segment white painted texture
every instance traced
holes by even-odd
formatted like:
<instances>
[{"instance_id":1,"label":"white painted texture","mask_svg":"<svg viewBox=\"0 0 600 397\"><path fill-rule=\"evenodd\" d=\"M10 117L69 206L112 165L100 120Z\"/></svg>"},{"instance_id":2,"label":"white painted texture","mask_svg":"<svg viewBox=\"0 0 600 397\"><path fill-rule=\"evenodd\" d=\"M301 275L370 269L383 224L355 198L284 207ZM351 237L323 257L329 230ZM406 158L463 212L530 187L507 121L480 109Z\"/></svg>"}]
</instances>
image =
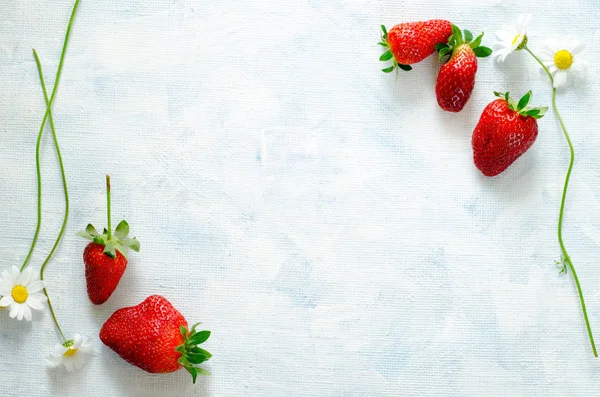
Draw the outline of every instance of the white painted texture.
<instances>
[{"instance_id":1,"label":"white painted texture","mask_svg":"<svg viewBox=\"0 0 600 397\"><path fill-rule=\"evenodd\" d=\"M506 66L482 59L473 97L461 114L442 113L434 98L436 63L432 57L397 79L379 71L378 25L441 17L477 32L485 29L489 45L494 31L522 11L534 12L529 43L538 50L545 36L570 32L594 49L600 46L597 0L561 1L314 1L83 0L76 21L54 110L73 204L67 234L47 272L49 290L66 333L92 334L101 353L79 374L48 370L43 359L58 339L47 310L28 325L0 316L0 376L3 396L320 396L450 396L600 396L600 360L592 358L572 276L559 276L552 262L560 256L555 230L568 150L553 112L540 121L540 136L531 150L499 177L487 180L472 165L470 134L493 90L534 91L534 104L550 104L550 88L526 53L512 56ZM35 225L35 140L44 109L31 48L37 48L51 86L72 4L71 0L14 1L3 1L0 22L0 201L2 269L23 262ZM585 84L559 95L558 101L572 134L578 156L568 200L564 231L566 243L580 276L596 337L600 340L600 156L598 52L585 53L592 69ZM215 333L206 346L215 356L207 366L214 374L193 386L187 373L153 376L125 363L96 339L101 325L116 308L133 305L154 293L165 294L190 322L201 321ZM112 298L104 306L94 307L87 299L81 254L86 242L74 235L89 222L105 225L104 173L112 175L114 224L125 216L142 245ZM43 142L44 224L32 265L38 269L60 226L63 202L58 168L48 130Z\"/></svg>"}]
</instances>

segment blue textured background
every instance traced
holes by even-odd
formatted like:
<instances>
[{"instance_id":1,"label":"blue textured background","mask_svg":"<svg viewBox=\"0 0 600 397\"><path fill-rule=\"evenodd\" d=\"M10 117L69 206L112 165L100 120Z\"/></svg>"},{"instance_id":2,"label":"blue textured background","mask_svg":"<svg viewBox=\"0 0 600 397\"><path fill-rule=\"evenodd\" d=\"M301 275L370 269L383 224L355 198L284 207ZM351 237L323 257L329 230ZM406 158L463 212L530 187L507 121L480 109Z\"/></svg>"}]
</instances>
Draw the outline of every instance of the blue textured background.
<instances>
[{"instance_id":1,"label":"blue textured background","mask_svg":"<svg viewBox=\"0 0 600 397\"><path fill-rule=\"evenodd\" d=\"M560 275L552 262L560 256L555 230L568 150L553 113L540 121L540 135L532 149L499 178L485 179L472 165L470 134L493 90L510 90L518 94L534 89L534 104L550 104L550 87L527 54L514 55L505 66L482 59L474 96L461 114L444 114L437 106L434 93L436 61L430 58L399 78L379 72L378 25L441 17L476 32L487 31L484 43L492 44L493 32L525 10L534 13L529 46L538 50L546 36L570 33L587 42L590 71L587 82L558 96L578 154L566 211L565 238L586 294L592 325L600 339L600 147L597 70L600 39L598 1L447 1L300 0L272 2L173 0L81 1L54 111L71 190L72 210L67 234L47 272L48 288L65 331L94 336L100 355L78 374L47 370L43 359L58 339L47 311L28 324L14 322L0 312L0 376L5 396L342 396L474 396L600 396L600 361L592 357L572 278ZM17 1L3 4L0 22L0 220L1 268L22 263L35 227L35 138L45 109L30 48L37 48L51 86L72 2L63 0ZM154 377L126 364L96 339L101 325L115 309L138 303L153 292L167 296L191 322L201 321L215 333L206 346L215 356L207 366L214 374L193 387L186 372ZM104 175L112 175L114 223L126 217L142 245L112 298L99 308L87 301L81 254L86 242L74 235L89 222L105 225ZM48 133L43 140L44 224L32 265L38 269L57 233L62 217L62 193L55 154Z\"/></svg>"}]
</instances>

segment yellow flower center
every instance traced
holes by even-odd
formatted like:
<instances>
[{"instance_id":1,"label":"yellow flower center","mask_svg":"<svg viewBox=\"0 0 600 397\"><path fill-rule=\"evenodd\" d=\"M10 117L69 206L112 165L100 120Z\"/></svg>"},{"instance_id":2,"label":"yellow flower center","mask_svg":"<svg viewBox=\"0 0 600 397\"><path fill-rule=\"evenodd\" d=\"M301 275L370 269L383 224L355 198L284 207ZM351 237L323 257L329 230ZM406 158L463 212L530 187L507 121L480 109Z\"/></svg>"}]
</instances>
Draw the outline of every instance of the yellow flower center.
<instances>
[{"instance_id":1,"label":"yellow flower center","mask_svg":"<svg viewBox=\"0 0 600 397\"><path fill-rule=\"evenodd\" d=\"M565 50L560 50L555 54L554 58L554 62L557 67L562 70L568 69L572 64L573 62L573 56L569 51Z\"/></svg>"},{"instance_id":2,"label":"yellow flower center","mask_svg":"<svg viewBox=\"0 0 600 397\"><path fill-rule=\"evenodd\" d=\"M512 42L512 45L516 44L519 39L522 36L519 34L517 34L514 38Z\"/></svg>"},{"instance_id":3,"label":"yellow flower center","mask_svg":"<svg viewBox=\"0 0 600 397\"><path fill-rule=\"evenodd\" d=\"M12 290L12 297L16 303L22 304L23 303L27 300L28 296L28 292L26 288L24 286L20 285L16 285Z\"/></svg>"},{"instance_id":4,"label":"yellow flower center","mask_svg":"<svg viewBox=\"0 0 600 397\"><path fill-rule=\"evenodd\" d=\"M68 349L63 355L67 357L70 357L76 354L78 350L79 349L75 348L69 347Z\"/></svg>"}]
</instances>

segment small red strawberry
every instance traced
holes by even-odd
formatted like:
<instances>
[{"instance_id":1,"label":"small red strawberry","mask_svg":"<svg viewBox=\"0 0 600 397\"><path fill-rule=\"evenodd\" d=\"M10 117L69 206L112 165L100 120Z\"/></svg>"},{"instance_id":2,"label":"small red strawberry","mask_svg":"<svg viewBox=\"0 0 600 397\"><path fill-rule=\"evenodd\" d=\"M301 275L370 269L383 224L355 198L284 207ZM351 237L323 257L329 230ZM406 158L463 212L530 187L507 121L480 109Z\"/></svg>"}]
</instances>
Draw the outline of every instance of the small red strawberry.
<instances>
[{"instance_id":1,"label":"small red strawberry","mask_svg":"<svg viewBox=\"0 0 600 397\"><path fill-rule=\"evenodd\" d=\"M412 69L409 65L420 62L435 52L435 46L440 43L446 43L452 32L451 22L444 20L428 20L430 21L402 23L391 28L388 32L383 24L381 27L383 33L381 42L378 43L388 50L380 57L380 61L385 61L392 60L393 65L387 68L381 69L387 73L392 72L394 69L399 68L408 71Z\"/></svg>"},{"instance_id":2,"label":"small red strawberry","mask_svg":"<svg viewBox=\"0 0 600 397\"><path fill-rule=\"evenodd\" d=\"M495 95L501 98L492 102L485 108L473 133L472 142L474 161L477 168L486 176L494 176L500 174L532 146L538 134L537 119L542 118L548 107L531 108L527 106L531 98L531 90L521 98L518 103L511 99L508 92L504 94L495 91Z\"/></svg>"},{"instance_id":3,"label":"small red strawberry","mask_svg":"<svg viewBox=\"0 0 600 397\"><path fill-rule=\"evenodd\" d=\"M477 70L477 57L486 57L493 53L491 49L480 45L481 41L483 37L483 33L474 40L471 32L467 30L464 31L464 38L462 31L452 24L452 35L449 40L448 44L440 44L435 47L439 51L440 61L444 59L445 55L451 52L449 60L441 67L436 84L436 93L438 104L443 110L451 112L457 112L461 111L468 101L474 88L475 81L475 77Z\"/></svg>"},{"instance_id":4,"label":"small red strawberry","mask_svg":"<svg viewBox=\"0 0 600 397\"><path fill-rule=\"evenodd\" d=\"M92 241L84 250L83 259L86 267L85 269L88 297L93 304L101 304L107 301L116 288L127 267L126 248L130 248L139 253L140 245L135 237L131 239L127 237L129 233L129 225L124 219L117 226L113 235L111 228L110 185L110 178L107 174L106 178L107 188L107 199L108 229L104 229L102 235L97 232L93 225L88 224L85 231L77 234Z\"/></svg>"},{"instance_id":5,"label":"small red strawberry","mask_svg":"<svg viewBox=\"0 0 600 397\"><path fill-rule=\"evenodd\" d=\"M117 310L105 323L101 329L99 336L102 342L129 363L136 366L149 373L168 373L176 371L183 367L191 374L195 384L197 374L208 375L208 371L196 366L210 359L212 355L207 351L197 346L205 342L210 336L210 331L196 331L197 323L188 330L188 323L182 314L165 298L159 295L152 295L136 306L128 307Z\"/></svg>"}]
</instances>

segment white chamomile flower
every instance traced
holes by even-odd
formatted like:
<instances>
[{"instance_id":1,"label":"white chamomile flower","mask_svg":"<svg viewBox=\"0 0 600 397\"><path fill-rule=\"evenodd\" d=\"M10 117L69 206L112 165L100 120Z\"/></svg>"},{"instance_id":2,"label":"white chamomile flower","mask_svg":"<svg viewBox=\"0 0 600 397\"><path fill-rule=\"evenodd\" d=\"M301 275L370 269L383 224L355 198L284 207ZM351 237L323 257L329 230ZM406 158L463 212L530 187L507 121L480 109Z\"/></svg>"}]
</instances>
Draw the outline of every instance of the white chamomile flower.
<instances>
[{"instance_id":1,"label":"white chamomile flower","mask_svg":"<svg viewBox=\"0 0 600 397\"><path fill-rule=\"evenodd\" d=\"M540 53L540 58L544 65L553 76L553 87L558 88L565 86L574 77L581 77L587 70L587 63L582 59L581 54L585 46L579 41L571 37L555 38L547 40L546 45Z\"/></svg>"},{"instance_id":2,"label":"white chamomile flower","mask_svg":"<svg viewBox=\"0 0 600 397\"><path fill-rule=\"evenodd\" d=\"M507 56L517 50L523 49L527 43L527 37L526 35L528 26L531 20L531 14L521 14L518 18L516 25L508 26L503 26L502 30L496 32L497 41L495 44L495 50L494 55L498 62L504 62Z\"/></svg>"},{"instance_id":3,"label":"white chamomile flower","mask_svg":"<svg viewBox=\"0 0 600 397\"><path fill-rule=\"evenodd\" d=\"M89 342L87 337L85 338L78 334L74 334L74 339L68 341L63 344L56 344L54 348L54 352L47 356L48 365L54 368L63 365L68 372L72 372L74 370L80 370L87 362L89 358L95 355L95 350L91 343Z\"/></svg>"},{"instance_id":4,"label":"white chamomile flower","mask_svg":"<svg viewBox=\"0 0 600 397\"><path fill-rule=\"evenodd\" d=\"M44 310L43 302L46 301L46 297L42 292L44 285L35 272L30 267L20 272L16 266L12 266L11 271L3 271L0 281L0 307L6 307L9 311L10 317L19 320L25 319L27 321L31 321L32 317L32 310Z\"/></svg>"}]
</instances>

